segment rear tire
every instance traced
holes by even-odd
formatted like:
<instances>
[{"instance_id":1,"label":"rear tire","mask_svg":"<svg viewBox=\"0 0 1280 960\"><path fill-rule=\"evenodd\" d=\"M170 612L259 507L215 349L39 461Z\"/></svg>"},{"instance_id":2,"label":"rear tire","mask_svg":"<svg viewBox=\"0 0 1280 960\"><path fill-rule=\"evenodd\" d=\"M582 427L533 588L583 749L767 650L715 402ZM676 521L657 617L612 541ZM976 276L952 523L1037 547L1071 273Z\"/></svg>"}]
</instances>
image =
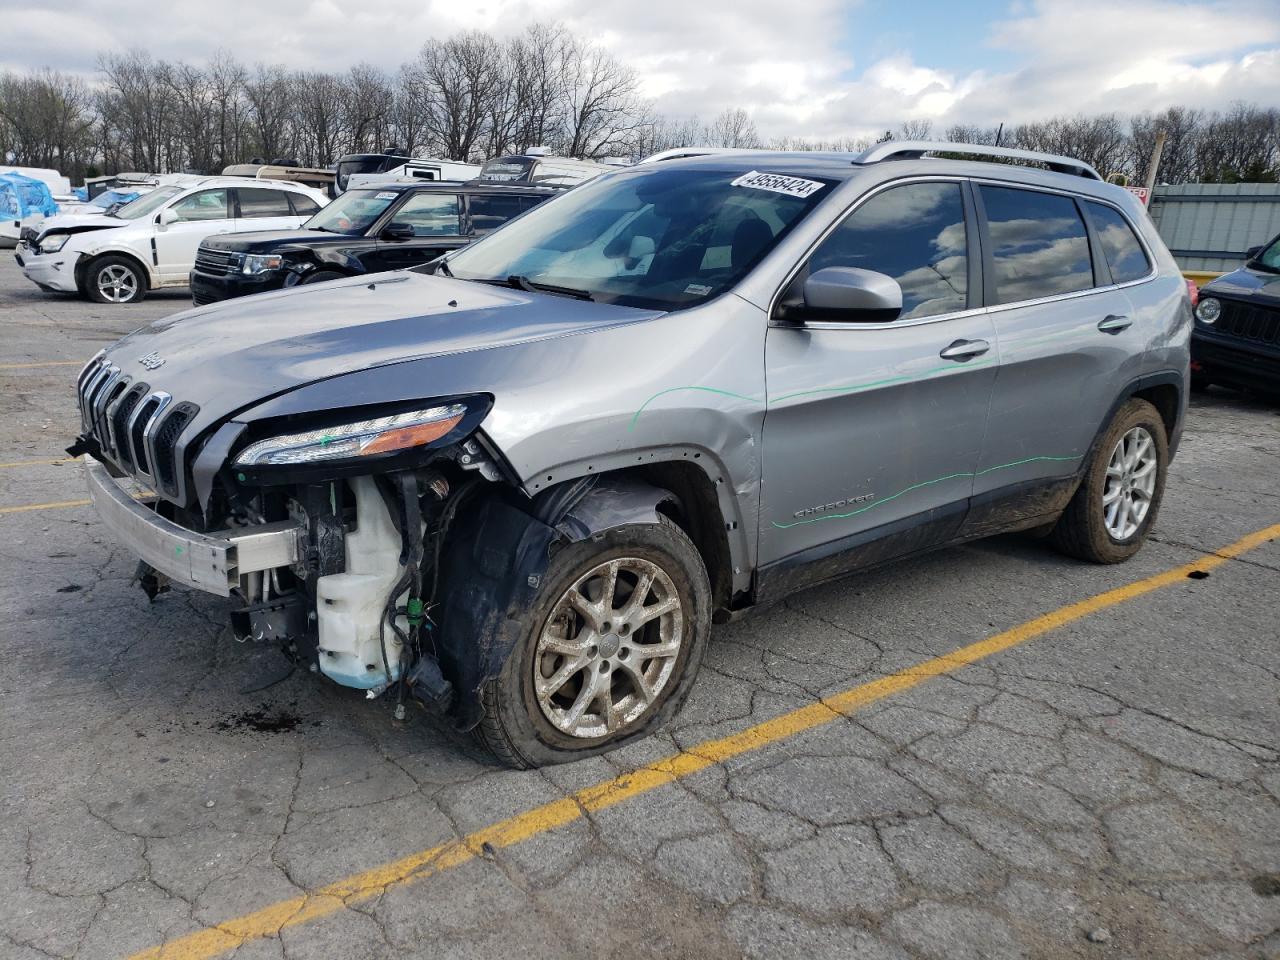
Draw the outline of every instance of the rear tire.
<instances>
[{"instance_id":1,"label":"rear tire","mask_svg":"<svg viewBox=\"0 0 1280 960\"><path fill-rule=\"evenodd\" d=\"M147 294L147 279L143 270L133 261L127 257L108 255L94 260L85 268L83 276L83 293L94 302L108 304L124 304L141 302Z\"/></svg>"},{"instance_id":2,"label":"rear tire","mask_svg":"<svg viewBox=\"0 0 1280 960\"><path fill-rule=\"evenodd\" d=\"M1051 543L1064 554L1103 565L1123 562L1138 552L1156 518L1162 498L1168 463L1168 445L1165 425L1158 411L1147 401L1135 398L1122 405L1093 451L1081 484L1050 535ZM1155 474L1148 491L1147 469ZM1127 466L1130 453L1135 458L1133 466Z\"/></svg>"},{"instance_id":3,"label":"rear tire","mask_svg":"<svg viewBox=\"0 0 1280 960\"><path fill-rule=\"evenodd\" d=\"M499 674L480 689L484 716L476 731L477 738L503 763L521 769L570 761L610 751L655 732L679 710L695 678L711 628L711 591L707 572L695 546L678 526L663 516L660 523L629 525L565 547L552 557L534 605L524 613L526 631ZM667 606L678 601L669 611L641 621L642 611ZM643 597L635 598L641 575L651 577ZM604 600L611 569L614 586L607 605ZM666 651L664 655L646 656L647 648Z\"/></svg>"}]
</instances>

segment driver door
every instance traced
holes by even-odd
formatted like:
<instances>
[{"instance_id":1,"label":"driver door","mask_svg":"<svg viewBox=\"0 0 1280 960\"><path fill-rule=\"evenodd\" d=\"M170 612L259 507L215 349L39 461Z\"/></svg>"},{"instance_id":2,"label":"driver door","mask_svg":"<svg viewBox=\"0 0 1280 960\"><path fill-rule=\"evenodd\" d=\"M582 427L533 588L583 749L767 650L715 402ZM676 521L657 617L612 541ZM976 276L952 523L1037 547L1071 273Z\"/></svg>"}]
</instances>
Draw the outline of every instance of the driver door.
<instances>
[{"instance_id":1,"label":"driver door","mask_svg":"<svg viewBox=\"0 0 1280 960\"><path fill-rule=\"evenodd\" d=\"M445 252L463 244L460 199L457 194L443 193L410 192L409 197L382 222L374 251L364 258L366 269L371 272L407 268L425 263ZM388 228L412 229L412 236L394 237L387 233Z\"/></svg>"},{"instance_id":2,"label":"driver door","mask_svg":"<svg viewBox=\"0 0 1280 960\"><path fill-rule=\"evenodd\" d=\"M861 323L856 319L774 320L766 335L767 406L762 443L762 504L759 535L760 590L770 596L949 540L963 520L977 472L997 366L997 345L992 322L983 310L970 308L979 302L979 252L971 197L963 181L932 179L887 187L865 199L817 246L785 294L789 300L810 273L826 267L856 267L892 276L903 290L903 309L897 320Z\"/></svg>"},{"instance_id":3,"label":"driver door","mask_svg":"<svg viewBox=\"0 0 1280 960\"><path fill-rule=\"evenodd\" d=\"M199 191L177 200L159 213L154 239L157 271L162 284L186 284L199 244L207 236L232 232L234 228L229 202L229 191L225 187ZM178 219L165 222L172 215Z\"/></svg>"}]
</instances>

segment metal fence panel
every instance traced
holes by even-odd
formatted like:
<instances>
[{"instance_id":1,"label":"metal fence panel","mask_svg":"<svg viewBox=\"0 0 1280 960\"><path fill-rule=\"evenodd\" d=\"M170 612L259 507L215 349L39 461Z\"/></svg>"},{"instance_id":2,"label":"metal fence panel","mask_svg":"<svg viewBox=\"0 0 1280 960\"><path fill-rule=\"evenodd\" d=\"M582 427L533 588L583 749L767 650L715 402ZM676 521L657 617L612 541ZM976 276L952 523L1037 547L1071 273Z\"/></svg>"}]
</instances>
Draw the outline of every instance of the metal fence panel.
<instances>
[{"instance_id":1,"label":"metal fence panel","mask_svg":"<svg viewBox=\"0 0 1280 960\"><path fill-rule=\"evenodd\" d=\"M1243 261L1246 249L1266 242L1280 233L1280 184L1262 183L1236 184L1186 184L1157 186L1151 199L1150 214L1160 234L1183 271L1225 272L1236 269Z\"/></svg>"}]
</instances>

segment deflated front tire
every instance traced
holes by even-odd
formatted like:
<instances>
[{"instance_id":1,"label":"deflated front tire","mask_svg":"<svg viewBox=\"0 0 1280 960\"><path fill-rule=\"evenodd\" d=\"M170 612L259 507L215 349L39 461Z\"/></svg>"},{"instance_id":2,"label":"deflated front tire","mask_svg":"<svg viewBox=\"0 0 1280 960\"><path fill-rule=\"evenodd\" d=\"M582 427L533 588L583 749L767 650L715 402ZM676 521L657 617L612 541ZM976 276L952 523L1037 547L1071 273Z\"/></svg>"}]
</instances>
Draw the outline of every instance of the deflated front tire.
<instances>
[{"instance_id":1,"label":"deflated front tire","mask_svg":"<svg viewBox=\"0 0 1280 960\"><path fill-rule=\"evenodd\" d=\"M711 628L711 591L704 564L694 545L677 525L663 516L660 523L627 526L563 548L551 560L532 610L507 612L529 624L498 677L487 682L480 692L486 715L477 729L478 738L504 763L521 768L564 762L606 752L656 731L680 708L696 675Z\"/></svg>"}]
</instances>

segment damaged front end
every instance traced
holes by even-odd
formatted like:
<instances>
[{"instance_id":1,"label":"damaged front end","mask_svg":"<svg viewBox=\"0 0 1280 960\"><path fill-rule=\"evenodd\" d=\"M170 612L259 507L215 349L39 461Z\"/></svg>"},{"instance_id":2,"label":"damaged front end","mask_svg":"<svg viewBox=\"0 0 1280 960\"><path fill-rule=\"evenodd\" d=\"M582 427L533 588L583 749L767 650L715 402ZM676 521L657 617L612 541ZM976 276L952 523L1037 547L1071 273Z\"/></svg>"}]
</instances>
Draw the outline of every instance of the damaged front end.
<instances>
[{"instance_id":1,"label":"damaged front end","mask_svg":"<svg viewBox=\"0 0 1280 960\"><path fill-rule=\"evenodd\" d=\"M470 396L345 414L341 422L282 418L250 424L230 424L234 437L211 477L183 476L182 487L203 492L187 506L163 496L146 503L127 487L126 472L146 485L147 474L124 470L111 432L88 431L72 450L92 454L87 467L90 492L104 524L143 560L138 581L152 598L174 583L232 598L231 625L238 640L277 644L292 658L342 685L367 691L372 698L392 690L399 706L410 699L466 730L481 720L480 686L500 671L523 626L511 612L530 608L555 542L589 537L601 521L583 503L598 485L594 478L569 483L529 499L478 428L492 402L487 396ZM663 493L652 489L629 506L627 497L609 499L612 520L642 513L651 522ZM164 431L147 422L139 432L126 425L125 438ZM129 463L150 464L146 448L137 448Z\"/></svg>"}]
</instances>

